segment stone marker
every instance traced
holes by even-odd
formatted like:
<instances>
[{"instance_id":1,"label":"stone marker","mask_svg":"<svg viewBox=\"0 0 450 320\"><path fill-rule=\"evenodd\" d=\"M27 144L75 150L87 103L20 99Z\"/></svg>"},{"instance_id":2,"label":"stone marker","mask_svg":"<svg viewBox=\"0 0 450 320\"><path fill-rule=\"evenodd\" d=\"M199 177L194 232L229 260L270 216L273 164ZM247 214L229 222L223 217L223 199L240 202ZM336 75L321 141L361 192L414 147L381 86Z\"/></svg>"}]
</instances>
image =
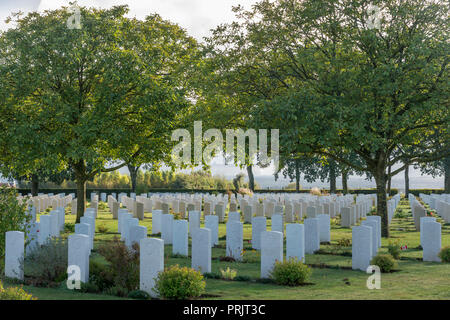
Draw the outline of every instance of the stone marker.
<instances>
[{"instance_id":1,"label":"stone marker","mask_svg":"<svg viewBox=\"0 0 450 320\"><path fill-rule=\"evenodd\" d=\"M292 258L296 258L300 261L305 262L305 241L304 224L286 224L286 259Z\"/></svg>"},{"instance_id":2,"label":"stone marker","mask_svg":"<svg viewBox=\"0 0 450 320\"><path fill-rule=\"evenodd\" d=\"M252 207L248 205L244 205L243 209L244 219L244 223L251 223L252 217Z\"/></svg>"},{"instance_id":3,"label":"stone marker","mask_svg":"<svg viewBox=\"0 0 450 320\"><path fill-rule=\"evenodd\" d=\"M172 244L173 238L173 215L171 214L163 214L162 217L162 222L161 239L164 240L164 244Z\"/></svg>"},{"instance_id":4,"label":"stone marker","mask_svg":"<svg viewBox=\"0 0 450 320\"><path fill-rule=\"evenodd\" d=\"M265 231L266 231L267 226L266 225L266 217L263 217L257 216L252 218L252 248L255 249L260 250L261 248L261 233Z\"/></svg>"},{"instance_id":5,"label":"stone marker","mask_svg":"<svg viewBox=\"0 0 450 320\"><path fill-rule=\"evenodd\" d=\"M9 231L5 233L5 276L11 278L23 280L24 277L22 264L24 255L25 241L25 234L20 231Z\"/></svg>"},{"instance_id":6,"label":"stone marker","mask_svg":"<svg viewBox=\"0 0 450 320\"><path fill-rule=\"evenodd\" d=\"M91 225L86 223L78 223L80 224L75 224L75 234L83 234L88 236L89 238L89 250L92 250L93 248L93 242L91 238Z\"/></svg>"},{"instance_id":7,"label":"stone marker","mask_svg":"<svg viewBox=\"0 0 450 320\"><path fill-rule=\"evenodd\" d=\"M41 215L40 217L40 221L38 237L38 241L40 245L42 245L46 243L51 237L51 225L50 216L48 215Z\"/></svg>"},{"instance_id":8,"label":"stone marker","mask_svg":"<svg viewBox=\"0 0 450 320\"><path fill-rule=\"evenodd\" d=\"M372 240L373 239L372 232L372 228L367 226L358 226L352 228L352 269L356 270L360 270L365 272L370 264L372 256L372 247L373 249Z\"/></svg>"},{"instance_id":9,"label":"stone marker","mask_svg":"<svg viewBox=\"0 0 450 320\"><path fill-rule=\"evenodd\" d=\"M218 216L214 215L209 215L205 216L205 223L204 227L210 230L211 232L211 245L214 246L219 244L218 235L218 225L219 221Z\"/></svg>"},{"instance_id":10,"label":"stone marker","mask_svg":"<svg viewBox=\"0 0 450 320\"><path fill-rule=\"evenodd\" d=\"M376 221L370 220L365 220L361 222L362 227L363 226L366 226L372 228L372 251L371 249L372 255L372 259L375 255L376 256L378 249L378 239L377 235L378 231L378 226Z\"/></svg>"},{"instance_id":11,"label":"stone marker","mask_svg":"<svg viewBox=\"0 0 450 320\"><path fill-rule=\"evenodd\" d=\"M423 230L423 223L427 221L437 222L435 217L420 217L420 230ZM423 232L420 232L420 244L422 247L423 249Z\"/></svg>"},{"instance_id":12,"label":"stone marker","mask_svg":"<svg viewBox=\"0 0 450 320\"><path fill-rule=\"evenodd\" d=\"M60 233L59 220L59 212L55 211L51 211L49 215L50 217L50 232L52 237L59 237Z\"/></svg>"},{"instance_id":13,"label":"stone marker","mask_svg":"<svg viewBox=\"0 0 450 320\"><path fill-rule=\"evenodd\" d=\"M270 273L273 268L276 261L283 261L283 235L281 232L273 231L263 231L261 234L261 278L270 278Z\"/></svg>"},{"instance_id":14,"label":"stone marker","mask_svg":"<svg viewBox=\"0 0 450 320\"><path fill-rule=\"evenodd\" d=\"M310 207L307 207L306 213L306 217L309 218L315 218L316 216L316 208L314 207L308 206Z\"/></svg>"},{"instance_id":15,"label":"stone marker","mask_svg":"<svg viewBox=\"0 0 450 320\"><path fill-rule=\"evenodd\" d=\"M74 234L68 236L68 266L78 266L80 273L80 281L86 284L89 280L89 262L90 246L89 242L90 240L89 236L82 234Z\"/></svg>"},{"instance_id":16,"label":"stone marker","mask_svg":"<svg viewBox=\"0 0 450 320\"><path fill-rule=\"evenodd\" d=\"M379 216L374 215L370 216L367 216L366 220L369 221L376 221L377 225L377 238L378 248L382 247L381 246L381 217Z\"/></svg>"},{"instance_id":17,"label":"stone marker","mask_svg":"<svg viewBox=\"0 0 450 320\"><path fill-rule=\"evenodd\" d=\"M119 203L116 201L115 200L112 204L112 211L113 219L117 220L118 218Z\"/></svg>"},{"instance_id":18,"label":"stone marker","mask_svg":"<svg viewBox=\"0 0 450 320\"><path fill-rule=\"evenodd\" d=\"M170 207L168 203L162 203L162 213L165 214L169 214L170 212Z\"/></svg>"},{"instance_id":19,"label":"stone marker","mask_svg":"<svg viewBox=\"0 0 450 320\"><path fill-rule=\"evenodd\" d=\"M202 273L211 273L211 230L204 228L197 228L192 234L192 263L191 267L196 270L200 271Z\"/></svg>"},{"instance_id":20,"label":"stone marker","mask_svg":"<svg viewBox=\"0 0 450 320\"><path fill-rule=\"evenodd\" d=\"M155 279L158 275L158 273L164 271L164 241L160 239L154 238L145 238L140 240L140 290L147 292L150 296L155 297L159 296L153 290L155 284Z\"/></svg>"},{"instance_id":21,"label":"stone marker","mask_svg":"<svg viewBox=\"0 0 450 320\"><path fill-rule=\"evenodd\" d=\"M136 216L140 221L144 220L144 203L137 201L135 202L136 210Z\"/></svg>"},{"instance_id":22,"label":"stone marker","mask_svg":"<svg viewBox=\"0 0 450 320\"><path fill-rule=\"evenodd\" d=\"M281 232L283 235L284 233L284 226L283 215L279 214L280 213L275 213L271 218L272 225L271 230Z\"/></svg>"},{"instance_id":23,"label":"stone marker","mask_svg":"<svg viewBox=\"0 0 450 320\"><path fill-rule=\"evenodd\" d=\"M349 228L351 225L351 209L347 207L343 207L341 211L341 226L344 227Z\"/></svg>"},{"instance_id":24,"label":"stone marker","mask_svg":"<svg viewBox=\"0 0 450 320\"><path fill-rule=\"evenodd\" d=\"M327 214L319 214L317 216L319 223L319 240L321 243L324 242L330 242L330 216Z\"/></svg>"},{"instance_id":25,"label":"stone marker","mask_svg":"<svg viewBox=\"0 0 450 320\"><path fill-rule=\"evenodd\" d=\"M236 221L229 221L226 226L226 256L231 257L238 261L242 261L243 247L243 223Z\"/></svg>"},{"instance_id":26,"label":"stone marker","mask_svg":"<svg viewBox=\"0 0 450 320\"><path fill-rule=\"evenodd\" d=\"M185 256L188 256L188 221L186 220L174 220L173 223L173 246L172 250L173 254L177 254Z\"/></svg>"},{"instance_id":27,"label":"stone marker","mask_svg":"<svg viewBox=\"0 0 450 320\"><path fill-rule=\"evenodd\" d=\"M162 219L162 210L152 210L152 234L156 234L161 233Z\"/></svg>"},{"instance_id":28,"label":"stone marker","mask_svg":"<svg viewBox=\"0 0 450 320\"><path fill-rule=\"evenodd\" d=\"M423 232L422 240L423 242L423 261L441 262L441 260L438 255L438 254L441 249L441 225L439 222L429 221L424 221L422 227L423 225L423 230L420 232Z\"/></svg>"},{"instance_id":29,"label":"stone marker","mask_svg":"<svg viewBox=\"0 0 450 320\"><path fill-rule=\"evenodd\" d=\"M228 222L232 221L236 221L239 222L240 220L240 213L238 212L229 212L228 217Z\"/></svg>"},{"instance_id":30,"label":"stone marker","mask_svg":"<svg viewBox=\"0 0 450 320\"><path fill-rule=\"evenodd\" d=\"M131 249L134 243L140 244L140 240L146 238L147 236L147 228L148 227L136 225L138 226L134 226L130 227L129 236L129 237L126 241L126 245Z\"/></svg>"},{"instance_id":31,"label":"stone marker","mask_svg":"<svg viewBox=\"0 0 450 320\"><path fill-rule=\"evenodd\" d=\"M193 232L200 228L200 211L190 211L189 214L189 233L191 236L192 237Z\"/></svg>"},{"instance_id":32,"label":"stone marker","mask_svg":"<svg viewBox=\"0 0 450 320\"><path fill-rule=\"evenodd\" d=\"M319 219L317 218L307 218L304 220L305 238L305 253L309 254L313 254L316 251L320 249L320 240L319 223Z\"/></svg>"}]
</instances>

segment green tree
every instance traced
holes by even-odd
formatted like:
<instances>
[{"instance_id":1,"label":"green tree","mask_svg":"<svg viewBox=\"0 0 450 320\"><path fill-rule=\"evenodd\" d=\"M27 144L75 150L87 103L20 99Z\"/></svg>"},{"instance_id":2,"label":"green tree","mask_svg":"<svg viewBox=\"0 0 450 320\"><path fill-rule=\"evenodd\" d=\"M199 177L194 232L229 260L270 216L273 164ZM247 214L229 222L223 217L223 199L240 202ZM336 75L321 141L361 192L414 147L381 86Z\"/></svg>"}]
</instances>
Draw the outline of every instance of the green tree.
<instances>
[{"instance_id":1,"label":"green tree","mask_svg":"<svg viewBox=\"0 0 450 320\"><path fill-rule=\"evenodd\" d=\"M431 162L447 155L449 150L414 152L395 157L390 156L400 147L431 143L432 128L441 128L450 121L448 103L448 73L448 3L416 0L383 0L375 2L383 14L379 27L372 29L369 22L372 14L366 1L338 0L278 0L258 2L249 12L237 7L239 21L217 28L211 41L216 44L217 54L236 57L227 70L251 70L248 74L259 74L257 83L249 83L247 76L237 78L236 95L252 94L257 87L264 97L255 103L252 120L256 128L286 128L280 131L280 144L288 150L313 153L330 158L373 176L376 182L378 203L377 214L382 217L382 235L389 236L386 200L387 167L400 163ZM341 155L343 149L357 154L364 162L358 166ZM389 174L394 175L404 170L405 166L401 166Z\"/></svg>"},{"instance_id":2,"label":"green tree","mask_svg":"<svg viewBox=\"0 0 450 320\"><path fill-rule=\"evenodd\" d=\"M32 156L25 163L39 157L42 153L49 154L57 161L73 168L78 191L77 223L84 212L85 202L86 182L93 179L98 173L114 171L139 157L145 158L147 162L159 160L169 153L171 130L177 127L177 121L190 104L187 95L189 89L184 75L197 46L195 40L187 35L183 29L155 15L149 16L143 21L124 17L128 11L127 6L119 6L109 9L93 9L81 8L81 29L67 29L66 22L71 14L64 9L41 13L33 12L24 17L16 16L17 26L1 34L0 51L3 60L0 69L0 95L4 98L0 106L6 115L7 136L13 137L14 155L23 152Z\"/></svg>"}]
</instances>

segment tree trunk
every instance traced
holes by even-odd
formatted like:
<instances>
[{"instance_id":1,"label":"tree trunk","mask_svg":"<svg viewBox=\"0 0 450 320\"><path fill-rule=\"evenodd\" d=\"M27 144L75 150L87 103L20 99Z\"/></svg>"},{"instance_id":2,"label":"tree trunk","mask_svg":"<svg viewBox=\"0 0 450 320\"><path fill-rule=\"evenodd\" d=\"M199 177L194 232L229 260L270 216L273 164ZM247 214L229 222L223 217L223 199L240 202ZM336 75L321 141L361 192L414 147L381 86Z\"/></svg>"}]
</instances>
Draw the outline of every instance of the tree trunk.
<instances>
[{"instance_id":1,"label":"tree trunk","mask_svg":"<svg viewBox=\"0 0 450 320\"><path fill-rule=\"evenodd\" d=\"M388 168L388 176L389 176L388 180L387 193L390 194L391 194L391 187L392 177L390 176L392 167L390 165Z\"/></svg>"},{"instance_id":2,"label":"tree trunk","mask_svg":"<svg viewBox=\"0 0 450 320\"><path fill-rule=\"evenodd\" d=\"M252 192L254 192L255 187L254 184L254 176L252 170L252 165L248 165L250 166L247 166L247 170L249 182L249 187Z\"/></svg>"},{"instance_id":3,"label":"tree trunk","mask_svg":"<svg viewBox=\"0 0 450 320\"><path fill-rule=\"evenodd\" d=\"M348 173L347 171L343 171L342 174L342 179L343 195L348 194Z\"/></svg>"},{"instance_id":4,"label":"tree trunk","mask_svg":"<svg viewBox=\"0 0 450 320\"><path fill-rule=\"evenodd\" d=\"M300 172L298 163L296 162L295 170L296 180L296 191L299 192L300 188Z\"/></svg>"},{"instance_id":5,"label":"tree trunk","mask_svg":"<svg viewBox=\"0 0 450 320\"><path fill-rule=\"evenodd\" d=\"M450 194L450 157L448 157L443 160L444 164L444 189L446 194Z\"/></svg>"},{"instance_id":6,"label":"tree trunk","mask_svg":"<svg viewBox=\"0 0 450 320\"><path fill-rule=\"evenodd\" d=\"M39 179L37 175L36 174L32 174L31 185L31 192L32 196L36 196L38 195L39 187Z\"/></svg>"},{"instance_id":7,"label":"tree trunk","mask_svg":"<svg viewBox=\"0 0 450 320\"><path fill-rule=\"evenodd\" d=\"M330 194L336 194L336 171L335 164L333 161L330 165L330 171L329 175L330 183Z\"/></svg>"},{"instance_id":8,"label":"tree trunk","mask_svg":"<svg viewBox=\"0 0 450 320\"><path fill-rule=\"evenodd\" d=\"M127 166L130 173L130 178L131 182L132 192L134 193L136 192L137 180L137 174L140 166L136 166L128 165Z\"/></svg>"},{"instance_id":9,"label":"tree trunk","mask_svg":"<svg viewBox=\"0 0 450 320\"><path fill-rule=\"evenodd\" d=\"M408 164L405 168L405 197L408 198L409 194L409 166Z\"/></svg>"},{"instance_id":10,"label":"tree trunk","mask_svg":"<svg viewBox=\"0 0 450 320\"><path fill-rule=\"evenodd\" d=\"M377 189L377 215L381 216L382 226L381 225L382 232L382 237L389 238L389 225L387 207L386 186L387 182L387 178L384 170L378 169L374 177L376 181Z\"/></svg>"},{"instance_id":11,"label":"tree trunk","mask_svg":"<svg viewBox=\"0 0 450 320\"><path fill-rule=\"evenodd\" d=\"M80 219L84 214L86 206L86 184L87 180L86 167L84 160L81 160L73 166L76 185L77 185L77 212L76 223L80 223Z\"/></svg>"}]
</instances>

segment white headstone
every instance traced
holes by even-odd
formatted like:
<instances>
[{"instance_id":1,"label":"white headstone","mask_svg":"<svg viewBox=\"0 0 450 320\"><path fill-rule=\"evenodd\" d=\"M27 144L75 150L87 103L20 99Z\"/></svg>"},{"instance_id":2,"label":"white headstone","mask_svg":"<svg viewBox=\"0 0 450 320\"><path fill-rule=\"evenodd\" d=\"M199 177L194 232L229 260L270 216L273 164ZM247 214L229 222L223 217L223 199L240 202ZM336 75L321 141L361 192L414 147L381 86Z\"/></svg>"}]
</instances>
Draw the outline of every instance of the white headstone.
<instances>
[{"instance_id":1,"label":"white headstone","mask_svg":"<svg viewBox=\"0 0 450 320\"><path fill-rule=\"evenodd\" d=\"M24 255L25 238L25 234L20 231L8 231L5 235L5 276L10 278L14 278L22 280L24 276L23 271L22 263Z\"/></svg>"},{"instance_id":2,"label":"white headstone","mask_svg":"<svg viewBox=\"0 0 450 320\"><path fill-rule=\"evenodd\" d=\"M305 262L305 241L304 224L286 224L286 259L292 258L296 258L300 261Z\"/></svg>"},{"instance_id":3,"label":"white headstone","mask_svg":"<svg viewBox=\"0 0 450 320\"><path fill-rule=\"evenodd\" d=\"M238 261L242 261L243 245L243 223L236 221L229 221L226 226L226 256L231 257Z\"/></svg>"},{"instance_id":4,"label":"white headstone","mask_svg":"<svg viewBox=\"0 0 450 320\"><path fill-rule=\"evenodd\" d=\"M162 217L162 222L161 239L165 241L163 242L166 244L172 244L173 239L173 215L171 214L163 214Z\"/></svg>"},{"instance_id":5,"label":"white headstone","mask_svg":"<svg viewBox=\"0 0 450 320\"><path fill-rule=\"evenodd\" d=\"M159 296L153 290L155 284L155 280L158 275L158 273L164 270L164 241L160 239L154 238L144 238L140 240L140 290L147 292L150 296L155 297Z\"/></svg>"},{"instance_id":6,"label":"white headstone","mask_svg":"<svg viewBox=\"0 0 450 320\"><path fill-rule=\"evenodd\" d=\"M423 232L422 240L423 242L423 261L427 261L442 262L438 255L441 248L441 225L439 222L429 221L425 221L422 226L423 226L423 230L420 232Z\"/></svg>"},{"instance_id":7,"label":"white headstone","mask_svg":"<svg viewBox=\"0 0 450 320\"><path fill-rule=\"evenodd\" d=\"M218 216L214 215L209 215L205 216L205 223L204 227L210 230L211 232L211 245L214 246L219 244L218 233L218 228L219 220Z\"/></svg>"},{"instance_id":8,"label":"white headstone","mask_svg":"<svg viewBox=\"0 0 450 320\"><path fill-rule=\"evenodd\" d=\"M372 256L372 247L373 249L372 240L373 239L372 232L372 228L367 226L358 226L352 228L352 269L366 271L370 263Z\"/></svg>"},{"instance_id":9,"label":"white headstone","mask_svg":"<svg viewBox=\"0 0 450 320\"><path fill-rule=\"evenodd\" d=\"M252 218L252 248L255 249L260 250L261 248L261 233L265 231L266 231L267 226L266 225L266 217L258 216L256 216Z\"/></svg>"},{"instance_id":10,"label":"white headstone","mask_svg":"<svg viewBox=\"0 0 450 320\"><path fill-rule=\"evenodd\" d=\"M196 230L200 228L200 211L190 211L189 214L189 233L191 236L192 238L192 235Z\"/></svg>"},{"instance_id":11,"label":"white headstone","mask_svg":"<svg viewBox=\"0 0 450 320\"><path fill-rule=\"evenodd\" d=\"M320 242L319 223L319 219L317 218L307 218L304 220L305 238L305 253L309 254L313 254L316 251L320 249Z\"/></svg>"},{"instance_id":12,"label":"white headstone","mask_svg":"<svg viewBox=\"0 0 450 320\"><path fill-rule=\"evenodd\" d=\"M126 243L129 248L133 248L132 247L134 243L140 244L140 240L146 238L147 236L147 228L148 227L136 225L138 226L133 226L130 228L129 235L129 240L127 239Z\"/></svg>"},{"instance_id":13,"label":"white headstone","mask_svg":"<svg viewBox=\"0 0 450 320\"><path fill-rule=\"evenodd\" d=\"M152 210L152 234L156 234L161 233L162 229L162 214L163 216L162 210Z\"/></svg>"},{"instance_id":14,"label":"white headstone","mask_svg":"<svg viewBox=\"0 0 450 320\"><path fill-rule=\"evenodd\" d=\"M272 270L276 261L283 261L283 235L281 232L273 231L265 231L261 233L261 278L269 278Z\"/></svg>"},{"instance_id":15,"label":"white headstone","mask_svg":"<svg viewBox=\"0 0 450 320\"><path fill-rule=\"evenodd\" d=\"M172 250L173 254L177 254L185 256L188 256L188 221L186 220L174 220L173 223L173 245Z\"/></svg>"},{"instance_id":16,"label":"white headstone","mask_svg":"<svg viewBox=\"0 0 450 320\"><path fill-rule=\"evenodd\" d=\"M203 273L207 273L211 272L211 230L204 228L197 228L192 234L192 268L197 270Z\"/></svg>"},{"instance_id":17,"label":"white headstone","mask_svg":"<svg viewBox=\"0 0 450 320\"><path fill-rule=\"evenodd\" d=\"M82 234L73 234L68 237L68 266L78 266L80 273L80 281L86 284L89 280L89 260L90 246L89 242L90 240L89 236Z\"/></svg>"},{"instance_id":18,"label":"white headstone","mask_svg":"<svg viewBox=\"0 0 450 320\"><path fill-rule=\"evenodd\" d=\"M272 226L271 230L281 232L283 235L284 233L284 226L283 215L276 213L271 217L271 220Z\"/></svg>"},{"instance_id":19,"label":"white headstone","mask_svg":"<svg viewBox=\"0 0 450 320\"><path fill-rule=\"evenodd\" d=\"M327 214L318 214L317 217L319 221L319 238L320 242L330 242L330 216Z\"/></svg>"}]
</instances>

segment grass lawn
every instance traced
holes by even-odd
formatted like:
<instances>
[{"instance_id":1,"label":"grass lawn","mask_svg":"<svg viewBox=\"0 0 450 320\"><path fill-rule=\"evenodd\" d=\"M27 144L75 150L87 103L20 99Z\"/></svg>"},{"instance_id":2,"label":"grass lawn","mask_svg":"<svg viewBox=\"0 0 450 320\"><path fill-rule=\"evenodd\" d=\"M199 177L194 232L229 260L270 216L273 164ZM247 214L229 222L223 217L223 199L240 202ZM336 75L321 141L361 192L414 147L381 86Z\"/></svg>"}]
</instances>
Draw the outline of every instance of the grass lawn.
<instances>
[{"instance_id":1,"label":"grass lawn","mask_svg":"<svg viewBox=\"0 0 450 320\"><path fill-rule=\"evenodd\" d=\"M415 231L410 209L407 199L402 199L390 227L391 239L382 239L382 247L379 252L387 254L387 246L390 241L399 241L399 245L407 245L408 249L403 250L395 272L381 275L381 290L368 290L365 284L369 275L361 271L351 271L351 247L343 247L338 244L338 240L351 237L351 229L339 227L339 217L331 222L331 244L323 245L319 254L306 255L306 263L313 267L312 275L308 282L312 284L299 287L288 287L267 283L256 282L260 274L260 260L258 252L251 249L251 225L244 223L244 262L220 262L219 257L225 256L225 224L219 224L219 245L212 249L212 273L220 273L220 269L231 268L237 270L237 275L250 277L251 281L230 281L207 278L205 299L369 299L450 299L450 264L422 262L422 251L418 247L420 242L419 233ZM119 299L118 297L107 295L79 293L66 289L63 282L60 288L40 288L24 286L25 290L31 293L39 299ZM94 250L103 242L112 240L114 236L119 236L117 229L117 220L113 220L105 204L101 203L97 220ZM171 253L172 245L165 245L165 266L177 264L190 267L191 262L190 258L173 257ZM442 220L438 219L442 224L442 246L450 246L450 224L444 224ZM145 213L145 219L139 223L151 230L151 214ZM66 223L75 223L75 216L66 215ZM99 231L99 226L104 226L106 230ZM268 223L269 231L271 222L269 218ZM67 232L62 237L68 237Z\"/></svg>"}]
</instances>

